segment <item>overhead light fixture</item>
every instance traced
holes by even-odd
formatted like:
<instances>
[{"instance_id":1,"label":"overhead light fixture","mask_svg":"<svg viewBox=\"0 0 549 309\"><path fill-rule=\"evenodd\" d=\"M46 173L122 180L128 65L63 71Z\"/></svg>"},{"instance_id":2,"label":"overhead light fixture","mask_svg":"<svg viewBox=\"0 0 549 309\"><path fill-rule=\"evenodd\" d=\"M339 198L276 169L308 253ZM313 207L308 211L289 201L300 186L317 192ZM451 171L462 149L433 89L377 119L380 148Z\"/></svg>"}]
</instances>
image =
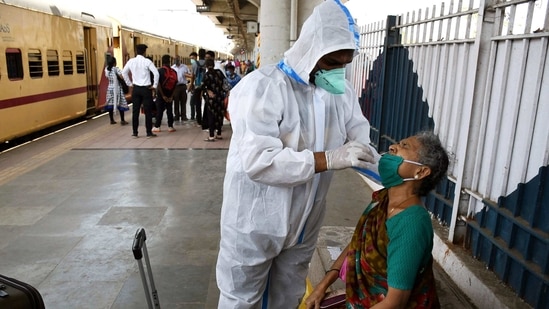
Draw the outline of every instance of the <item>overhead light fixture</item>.
<instances>
[{"instance_id":1,"label":"overhead light fixture","mask_svg":"<svg viewBox=\"0 0 549 309\"><path fill-rule=\"evenodd\" d=\"M196 12L200 13L203 12L210 12L211 9L210 6L206 5L197 5L196 8Z\"/></svg>"},{"instance_id":2,"label":"overhead light fixture","mask_svg":"<svg viewBox=\"0 0 549 309\"><path fill-rule=\"evenodd\" d=\"M258 23L254 21L249 21L246 23L247 29L247 33L254 33L254 34L258 32Z\"/></svg>"}]
</instances>

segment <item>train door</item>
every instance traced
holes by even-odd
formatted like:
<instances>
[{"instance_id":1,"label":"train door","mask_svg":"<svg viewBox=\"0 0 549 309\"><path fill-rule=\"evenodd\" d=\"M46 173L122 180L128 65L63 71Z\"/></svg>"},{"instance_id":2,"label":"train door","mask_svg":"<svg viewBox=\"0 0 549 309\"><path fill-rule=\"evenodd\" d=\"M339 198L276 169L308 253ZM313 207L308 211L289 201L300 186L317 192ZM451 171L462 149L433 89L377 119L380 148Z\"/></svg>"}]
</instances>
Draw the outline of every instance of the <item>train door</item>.
<instances>
[{"instance_id":1,"label":"train door","mask_svg":"<svg viewBox=\"0 0 549 309\"><path fill-rule=\"evenodd\" d=\"M88 27L84 27L84 41L86 56L85 58L86 62L86 73L87 95L87 107L88 111L95 110L97 105L98 99L98 86L97 59L97 48L96 44L97 40L97 34L95 28Z\"/></svg>"}]
</instances>

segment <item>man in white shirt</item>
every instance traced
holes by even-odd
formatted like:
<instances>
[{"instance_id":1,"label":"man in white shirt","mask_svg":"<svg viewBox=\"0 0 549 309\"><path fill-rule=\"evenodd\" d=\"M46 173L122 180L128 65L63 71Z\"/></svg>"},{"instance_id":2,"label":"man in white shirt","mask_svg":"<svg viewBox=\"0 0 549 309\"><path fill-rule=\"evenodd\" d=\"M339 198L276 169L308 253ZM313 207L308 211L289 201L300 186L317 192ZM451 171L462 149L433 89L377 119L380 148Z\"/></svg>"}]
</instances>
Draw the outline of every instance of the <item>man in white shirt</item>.
<instances>
[{"instance_id":1,"label":"man in white shirt","mask_svg":"<svg viewBox=\"0 0 549 309\"><path fill-rule=\"evenodd\" d=\"M129 60L124 67L122 71L123 77L131 89L133 106L132 119L133 137L137 139L138 135L139 120L141 104L143 106L145 117L145 121L147 138L156 137L156 134L153 134L152 129L152 119L153 93L158 86L159 78L159 73L152 61L144 56L148 45L142 44L138 44L136 47L137 56ZM153 75L153 79L151 82L151 72ZM131 80L129 74L131 71Z\"/></svg>"},{"instance_id":2,"label":"man in white shirt","mask_svg":"<svg viewBox=\"0 0 549 309\"><path fill-rule=\"evenodd\" d=\"M186 107L187 95L186 91L187 87L187 78L191 78L192 76L190 71L186 65L181 63L180 56L177 56L174 65L172 65L172 69L173 69L177 72L178 80L174 93L174 103L175 121L187 121Z\"/></svg>"}]
</instances>

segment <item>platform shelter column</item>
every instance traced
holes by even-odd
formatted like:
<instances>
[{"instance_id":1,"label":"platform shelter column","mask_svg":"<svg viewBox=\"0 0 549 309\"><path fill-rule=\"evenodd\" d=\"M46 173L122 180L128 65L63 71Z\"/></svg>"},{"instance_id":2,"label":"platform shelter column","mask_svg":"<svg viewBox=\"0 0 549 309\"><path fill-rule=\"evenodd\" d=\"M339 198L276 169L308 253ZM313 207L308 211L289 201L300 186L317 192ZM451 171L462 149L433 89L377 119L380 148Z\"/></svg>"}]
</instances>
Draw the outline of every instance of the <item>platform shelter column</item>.
<instances>
[{"instance_id":1,"label":"platform shelter column","mask_svg":"<svg viewBox=\"0 0 549 309\"><path fill-rule=\"evenodd\" d=\"M261 43L259 50L261 57L261 65L276 63L282 59L284 53L291 45L298 35L303 23L312 12L313 8L323 0L303 1L305 0L281 0L279 1L262 1L259 16L261 39Z\"/></svg>"}]
</instances>

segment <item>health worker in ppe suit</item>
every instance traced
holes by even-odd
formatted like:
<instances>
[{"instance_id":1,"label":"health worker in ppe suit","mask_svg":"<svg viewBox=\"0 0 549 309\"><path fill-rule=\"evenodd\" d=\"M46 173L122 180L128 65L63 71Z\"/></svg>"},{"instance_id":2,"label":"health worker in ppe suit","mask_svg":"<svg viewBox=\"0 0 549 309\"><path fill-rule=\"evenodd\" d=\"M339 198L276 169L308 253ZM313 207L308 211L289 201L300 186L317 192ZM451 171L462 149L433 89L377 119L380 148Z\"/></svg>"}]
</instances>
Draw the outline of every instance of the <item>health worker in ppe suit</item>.
<instances>
[{"instance_id":1,"label":"health worker in ppe suit","mask_svg":"<svg viewBox=\"0 0 549 309\"><path fill-rule=\"evenodd\" d=\"M245 77L231 91L229 109L233 133L227 160L221 215L221 237L216 272L220 296L218 308L258 308L287 309L296 308L305 291L305 279L325 212L326 196L334 170L352 167L375 168L379 154L369 146L369 123L362 113L354 90L345 77L345 67L357 53L358 33L350 13L338 0L327 0L316 7L304 24L299 38L291 48L285 52L283 60L276 65L263 66Z\"/></svg>"}]
</instances>

